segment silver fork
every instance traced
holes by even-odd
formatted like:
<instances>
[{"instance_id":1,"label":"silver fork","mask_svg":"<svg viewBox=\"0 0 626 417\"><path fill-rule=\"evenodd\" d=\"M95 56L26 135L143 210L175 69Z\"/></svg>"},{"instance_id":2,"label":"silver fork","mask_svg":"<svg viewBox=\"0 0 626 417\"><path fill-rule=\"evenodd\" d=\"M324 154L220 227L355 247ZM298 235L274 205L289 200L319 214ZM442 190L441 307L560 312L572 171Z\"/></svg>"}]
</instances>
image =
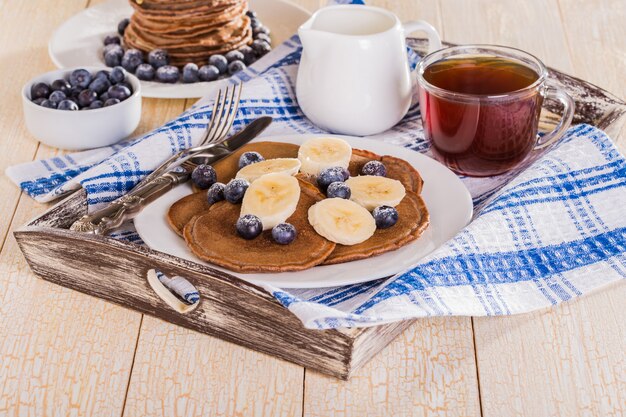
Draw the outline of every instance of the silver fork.
<instances>
[{"instance_id":1,"label":"silver fork","mask_svg":"<svg viewBox=\"0 0 626 417\"><path fill-rule=\"evenodd\" d=\"M198 152L203 152L224 141L233 124L236 117L239 105L243 84L240 83L233 86L227 86L222 93L222 89L218 90L211 114L211 118L203 135L199 144L194 147L182 150L169 158L137 184L129 194L136 193L152 180L170 169L174 167L174 163L184 156L189 156Z\"/></svg>"}]
</instances>

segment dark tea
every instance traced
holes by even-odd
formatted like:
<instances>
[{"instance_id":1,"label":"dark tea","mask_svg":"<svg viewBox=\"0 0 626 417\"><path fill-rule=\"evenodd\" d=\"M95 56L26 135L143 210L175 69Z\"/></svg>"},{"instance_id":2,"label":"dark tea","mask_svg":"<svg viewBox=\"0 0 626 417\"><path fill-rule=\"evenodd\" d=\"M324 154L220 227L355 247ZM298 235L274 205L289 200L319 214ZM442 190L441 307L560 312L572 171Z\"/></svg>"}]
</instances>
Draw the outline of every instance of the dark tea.
<instances>
[{"instance_id":1,"label":"dark tea","mask_svg":"<svg viewBox=\"0 0 626 417\"><path fill-rule=\"evenodd\" d=\"M426 85L420 85L420 106L426 138L430 140L434 156L458 173L473 176L488 176L500 174L509 170L524 160L536 143L539 117L543 99L539 87L527 89L539 80L540 76L536 71L523 63L505 58L487 56L463 57L437 61L427 66L421 73Z\"/></svg>"}]
</instances>

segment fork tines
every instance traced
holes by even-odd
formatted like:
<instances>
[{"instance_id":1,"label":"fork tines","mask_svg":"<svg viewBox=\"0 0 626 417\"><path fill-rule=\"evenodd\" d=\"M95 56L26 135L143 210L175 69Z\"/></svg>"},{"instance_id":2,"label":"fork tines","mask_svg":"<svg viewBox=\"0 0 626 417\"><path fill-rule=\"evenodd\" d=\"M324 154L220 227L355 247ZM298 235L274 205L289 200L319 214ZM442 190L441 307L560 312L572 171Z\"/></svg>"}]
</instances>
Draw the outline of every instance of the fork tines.
<instances>
[{"instance_id":1,"label":"fork tines","mask_svg":"<svg viewBox=\"0 0 626 417\"><path fill-rule=\"evenodd\" d=\"M204 135L199 145L214 143L224 138L232 126L237 114L242 88L242 84L238 83L219 90L215 99L211 114L211 118Z\"/></svg>"}]
</instances>

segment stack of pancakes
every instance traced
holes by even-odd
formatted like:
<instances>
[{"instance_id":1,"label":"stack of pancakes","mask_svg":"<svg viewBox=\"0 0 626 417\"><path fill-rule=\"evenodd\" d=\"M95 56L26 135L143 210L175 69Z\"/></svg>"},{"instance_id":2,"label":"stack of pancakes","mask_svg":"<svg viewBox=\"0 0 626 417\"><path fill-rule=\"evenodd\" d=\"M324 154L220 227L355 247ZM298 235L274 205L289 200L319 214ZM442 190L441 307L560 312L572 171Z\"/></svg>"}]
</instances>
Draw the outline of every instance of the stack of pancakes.
<instances>
[{"instance_id":1,"label":"stack of pancakes","mask_svg":"<svg viewBox=\"0 0 626 417\"><path fill-rule=\"evenodd\" d=\"M274 242L269 231L265 231L258 237L252 240L246 240L238 236L234 226L239 216L241 206L222 201L209 206L205 191L198 190L173 204L167 214L168 222L175 231L184 238L191 251L201 259L237 272L280 272L304 270L317 265L342 263L369 257L397 249L418 238L429 225L429 214L420 195L423 182L418 172L406 161L390 156L380 156L367 151L353 149L349 170L352 176L358 175L363 165L372 160L378 160L385 164L388 177L402 182L407 194L396 208L399 214L399 220L392 228L378 229L371 238L360 244L348 246L333 243L316 233L308 221L308 209L317 202L325 198L309 178L298 175L301 191L301 196L295 212L287 221L297 227L297 238L289 245L280 245ZM237 175L239 156L245 152L257 151L267 159L280 158L296 158L298 154L298 145L270 142L259 142L245 145L236 152L213 165L219 182L226 183Z\"/></svg>"},{"instance_id":2,"label":"stack of pancakes","mask_svg":"<svg viewBox=\"0 0 626 417\"><path fill-rule=\"evenodd\" d=\"M156 49L164 49L169 53L171 65L181 66L190 62L200 65L206 64L210 55L227 52L252 42L252 31L249 18L246 14L248 7L247 0L129 0L135 10L124 33L124 41L127 46L146 52Z\"/></svg>"}]
</instances>

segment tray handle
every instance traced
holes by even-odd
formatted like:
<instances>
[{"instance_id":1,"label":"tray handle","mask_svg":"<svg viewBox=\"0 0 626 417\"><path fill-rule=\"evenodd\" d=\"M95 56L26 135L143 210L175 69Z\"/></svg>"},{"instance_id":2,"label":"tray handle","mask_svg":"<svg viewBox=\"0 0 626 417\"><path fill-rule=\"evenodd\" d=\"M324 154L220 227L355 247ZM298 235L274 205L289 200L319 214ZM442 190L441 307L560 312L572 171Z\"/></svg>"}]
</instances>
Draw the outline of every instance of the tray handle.
<instances>
[{"instance_id":1,"label":"tray handle","mask_svg":"<svg viewBox=\"0 0 626 417\"><path fill-rule=\"evenodd\" d=\"M194 310L200 303L200 297L193 303L189 304L182 301L171 292L160 280L155 269L150 269L147 273L147 279L148 283L158 297L174 310L182 314L188 313Z\"/></svg>"}]
</instances>

